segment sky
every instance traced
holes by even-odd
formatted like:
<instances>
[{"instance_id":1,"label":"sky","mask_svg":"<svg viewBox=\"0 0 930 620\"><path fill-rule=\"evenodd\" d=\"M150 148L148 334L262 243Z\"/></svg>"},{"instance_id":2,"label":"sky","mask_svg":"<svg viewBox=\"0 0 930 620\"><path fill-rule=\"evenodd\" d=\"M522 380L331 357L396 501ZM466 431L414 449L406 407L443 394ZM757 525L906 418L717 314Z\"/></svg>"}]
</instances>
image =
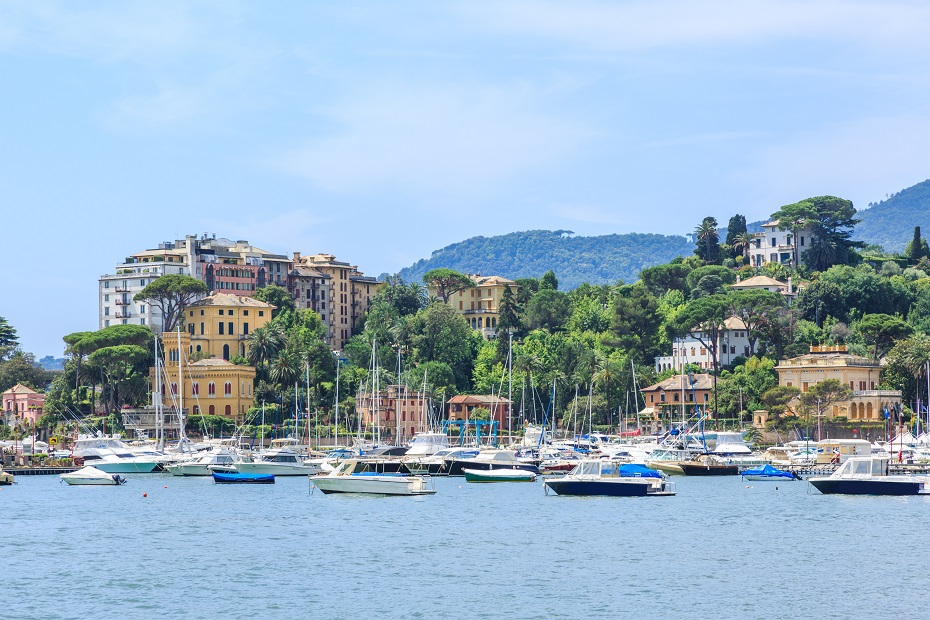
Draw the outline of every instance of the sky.
<instances>
[{"instance_id":1,"label":"sky","mask_svg":"<svg viewBox=\"0 0 930 620\"><path fill-rule=\"evenodd\" d=\"M474 236L533 229L567 229L583 235L637 232L686 234L709 214L724 224L736 212L753 222L807 196L830 194L850 198L858 208L928 178L926 148L930 141L930 5L917 1L758 0L574 1L544 0L341 2L275 1L5 1L0 4L0 232L0 313L17 329L23 349L39 356L63 354L63 334L98 328L98 279L128 255L189 234L213 233L280 253L333 253L371 275L394 272L444 246Z\"/></svg>"}]
</instances>

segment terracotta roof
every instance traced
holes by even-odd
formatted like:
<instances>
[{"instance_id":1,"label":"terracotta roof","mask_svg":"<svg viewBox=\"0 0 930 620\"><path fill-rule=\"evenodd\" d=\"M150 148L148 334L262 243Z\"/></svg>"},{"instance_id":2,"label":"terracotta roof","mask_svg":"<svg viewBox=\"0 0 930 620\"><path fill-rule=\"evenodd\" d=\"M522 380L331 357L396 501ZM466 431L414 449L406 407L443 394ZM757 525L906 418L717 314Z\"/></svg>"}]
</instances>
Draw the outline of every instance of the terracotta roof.
<instances>
[{"instance_id":1,"label":"terracotta roof","mask_svg":"<svg viewBox=\"0 0 930 620\"><path fill-rule=\"evenodd\" d=\"M16 384L11 388L3 392L3 394L40 394L39 392L21 384Z\"/></svg>"},{"instance_id":2,"label":"terracotta roof","mask_svg":"<svg viewBox=\"0 0 930 620\"><path fill-rule=\"evenodd\" d=\"M229 361L222 358L206 358L189 364L189 366L203 366L201 367L209 366L213 367L222 366L236 366Z\"/></svg>"},{"instance_id":3,"label":"terracotta roof","mask_svg":"<svg viewBox=\"0 0 930 620\"><path fill-rule=\"evenodd\" d=\"M189 304L188 308L197 307L209 306L226 307L230 306L239 307L275 308L275 306L250 297L233 295L222 293L215 293L196 302Z\"/></svg>"},{"instance_id":4,"label":"terracotta roof","mask_svg":"<svg viewBox=\"0 0 930 620\"><path fill-rule=\"evenodd\" d=\"M746 326L742 319L735 316L731 316L723 322L727 330L747 330Z\"/></svg>"},{"instance_id":5,"label":"terracotta roof","mask_svg":"<svg viewBox=\"0 0 930 620\"><path fill-rule=\"evenodd\" d=\"M743 287L755 287L768 286L787 287L787 284L763 275L758 275L730 285L734 288Z\"/></svg>"},{"instance_id":6,"label":"terracotta roof","mask_svg":"<svg viewBox=\"0 0 930 620\"><path fill-rule=\"evenodd\" d=\"M682 388L682 375L676 375L665 380L641 390L642 392L663 390L664 391L680 391ZM692 375L695 382L693 386L694 390L707 390L712 389L713 382L710 374L701 373ZM688 376L684 374L684 388L686 392L692 389Z\"/></svg>"},{"instance_id":7,"label":"terracotta roof","mask_svg":"<svg viewBox=\"0 0 930 620\"><path fill-rule=\"evenodd\" d=\"M507 398L488 395L463 395L455 395L447 401L447 404L497 404L497 405L509 403L510 402Z\"/></svg>"}]
</instances>

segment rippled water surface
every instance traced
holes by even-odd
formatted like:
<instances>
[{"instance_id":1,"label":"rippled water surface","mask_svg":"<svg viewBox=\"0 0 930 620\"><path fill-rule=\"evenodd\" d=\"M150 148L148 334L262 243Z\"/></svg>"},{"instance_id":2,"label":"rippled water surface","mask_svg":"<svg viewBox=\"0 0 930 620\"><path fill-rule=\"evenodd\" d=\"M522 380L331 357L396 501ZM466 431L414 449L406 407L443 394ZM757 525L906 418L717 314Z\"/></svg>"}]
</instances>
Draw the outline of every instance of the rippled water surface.
<instances>
[{"instance_id":1,"label":"rippled water surface","mask_svg":"<svg viewBox=\"0 0 930 620\"><path fill-rule=\"evenodd\" d=\"M545 496L541 483L467 484L461 479L436 479L437 495L412 498L310 494L306 478L280 478L274 486L215 486L211 480L158 475L134 476L122 487L67 487L52 476L20 477L14 487L0 487L0 527L5 568L0 586L0 609L10 618L395 618L795 618L912 617L930 582L930 558L922 535L930 512L930 497L893 498L822 496L802 482L747 483L735 478L677 478L677 497L637 498L576 498Z\"/></svg>"}]
</instances>

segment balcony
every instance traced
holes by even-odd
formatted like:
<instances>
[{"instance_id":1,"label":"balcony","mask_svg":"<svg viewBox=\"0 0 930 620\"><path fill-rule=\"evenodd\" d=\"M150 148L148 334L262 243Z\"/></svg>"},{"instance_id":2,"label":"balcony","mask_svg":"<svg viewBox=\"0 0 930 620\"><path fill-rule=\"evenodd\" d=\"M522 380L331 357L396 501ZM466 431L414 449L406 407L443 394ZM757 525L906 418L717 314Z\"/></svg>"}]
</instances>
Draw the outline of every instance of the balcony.
<instances>
[{"instance_id":1,"label":"balcony","mask_svg":"<svg viewBox=\"0 0 930 620\"><path fill-rule=\"evenodd\" d=\"M858 390L853 392L855 397L878 397L899 398L902 396L902 392L898 390Z\"/></svg>"},{"instance_id":2,"label":"balcony","mask_svg":"<svg viewBox=\"0 0 930 620\"><path fill-rule=\"evenodd\" d=\"M129 318L133 315L127 310L118 310L113 316L116 318Z\"/></svg>"},{"instance_id":3,"label":"balcony","mask_svg":"<svg viewBox=\"0 0 930 620\"><path fill-rule=\"evenodd\" d=\"M474 314L498 314L498 311L495 309L467 309L462 312L467 315Z\"/></svg>"},{"instance_id":4,"label":"balcony","mask_svg":"<svg viewBox=\"0 0 930 620\"><path fill-rule=\"evenodd\" d=\"M125 286L116 286L114 290L118 293L122 293L129 292L129 288Z\"/></svg>"},{"instance_id":5,"label":"balcony","mask_svg":"<svg viewBox=\"0 0 930 620\"><path fill-rule=\"evenodd\" d=\"M127 306L131 304L131 302L125 300L119 299L118 298L115 302L116 305L121 306Z\"/></svg>"}]
</instances>

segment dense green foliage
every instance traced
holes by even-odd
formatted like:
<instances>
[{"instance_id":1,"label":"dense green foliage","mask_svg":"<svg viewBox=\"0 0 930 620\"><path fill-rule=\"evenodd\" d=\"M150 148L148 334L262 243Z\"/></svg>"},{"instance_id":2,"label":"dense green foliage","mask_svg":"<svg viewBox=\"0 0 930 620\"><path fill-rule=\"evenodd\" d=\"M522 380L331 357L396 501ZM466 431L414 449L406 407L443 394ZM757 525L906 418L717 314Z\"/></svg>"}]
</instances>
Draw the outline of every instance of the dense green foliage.
<instances>
[{"instance_id":1,"label":"dense green foliage","mask_svg":"<svg viewBox=\"0 0 930 620\"><path fill-rule=\"evenodd\" d=\"M537 278L551 268L559 277L561 290L570 290L585 282L600 284L635 281L643 268L669 261L676 256L691 254L692 247L684 236L669 236L650 234L609 235L592 237L572 236L564 231L548 231L534 230L492 237L475 237L433 252L432 256L400 271L398 275L406 281L419 281L428 270L441 267L469 273L495 274L511 278Z\"/></svg>"},{"instance_id":2,"label":"dense green foliage","mask_svg":"<svg viewBox=\"0 0 930 620\"><path fill-rule=\"evenodd\" d=\"M906 243L912 238L911 234L914 226L919 226L924 230L930 230L930 179L903 190L876 204L870 204L868 209L861 210L858 214L860 221L855 230L855 237L869 244L878 245L889 251L903 251Z\"/></svg>"}]
</instances>

